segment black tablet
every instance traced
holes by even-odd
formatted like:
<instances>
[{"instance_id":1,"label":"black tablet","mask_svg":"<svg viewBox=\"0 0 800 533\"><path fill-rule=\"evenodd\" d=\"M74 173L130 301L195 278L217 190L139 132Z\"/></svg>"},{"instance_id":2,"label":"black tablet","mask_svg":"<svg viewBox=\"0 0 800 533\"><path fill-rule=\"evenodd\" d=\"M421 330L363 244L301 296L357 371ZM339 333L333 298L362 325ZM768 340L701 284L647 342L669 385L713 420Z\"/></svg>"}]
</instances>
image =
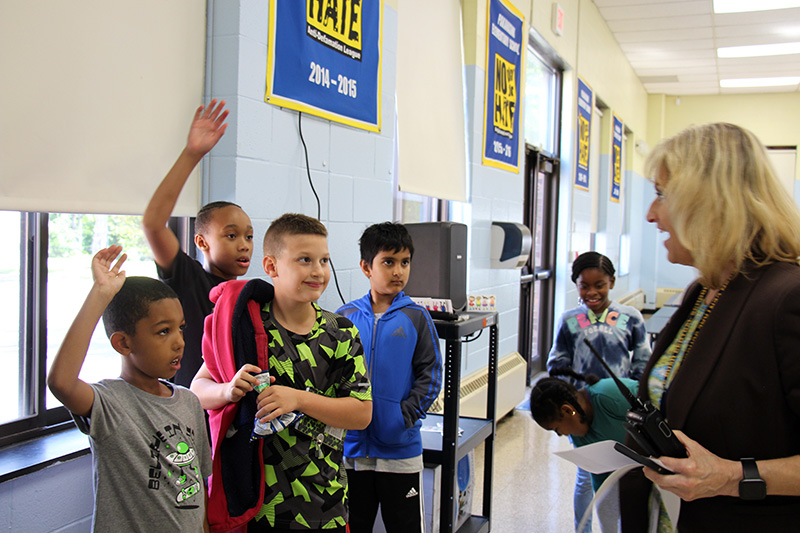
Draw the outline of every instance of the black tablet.
<instances>
[{"instance_id":1,"label":"black tablet","mask_svg":"<svg viewBox=\"0 0 800 533\"><path fill-rule=\"evenodd\" d=\"M617 442L614 446L615 450L619 452L640 464L644 465L662 475L670 475L675 473L658 464L648 457L644 456L628 447L623 444Z\"/></svg>"}]
</instances>

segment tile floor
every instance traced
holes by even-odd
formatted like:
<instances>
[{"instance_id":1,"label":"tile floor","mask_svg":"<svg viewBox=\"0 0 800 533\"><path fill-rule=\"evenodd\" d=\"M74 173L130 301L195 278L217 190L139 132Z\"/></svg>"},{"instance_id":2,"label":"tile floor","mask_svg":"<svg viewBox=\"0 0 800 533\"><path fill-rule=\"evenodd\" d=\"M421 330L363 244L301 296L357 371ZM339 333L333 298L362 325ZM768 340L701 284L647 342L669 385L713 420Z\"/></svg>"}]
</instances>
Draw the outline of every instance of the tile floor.
<instances>
[{"instance_id":1,"label":"tile floor","mask_svg":"<svg viewBox=\"0 0 800 533\"><path fill-rule=\"evenodd\" d=\"M518 408L498 422L495 442L491 520L491 532L498 533L568 533L574 532L572 498L576 468L573 464L553 455L552 452L572 448L568 439L542 429L534 422L528 411ZM482 515L483 444L475 452L475 476L476 484L473 503L473 513ZM595 519L594 531L599 531L599 525Z\"/></svg>"}]
</instances>

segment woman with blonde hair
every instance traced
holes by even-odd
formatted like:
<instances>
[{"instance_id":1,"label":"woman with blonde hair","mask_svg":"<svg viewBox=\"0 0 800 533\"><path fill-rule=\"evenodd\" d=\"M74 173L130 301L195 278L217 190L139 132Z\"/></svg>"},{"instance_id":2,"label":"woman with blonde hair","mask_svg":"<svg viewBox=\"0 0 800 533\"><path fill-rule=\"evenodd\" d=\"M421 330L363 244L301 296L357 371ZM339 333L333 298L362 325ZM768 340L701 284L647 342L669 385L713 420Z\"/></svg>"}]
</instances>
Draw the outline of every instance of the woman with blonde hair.
<instances>
[{"instance_id":1,"label":"woman with blonde hair","mask_svg":"<svg viewBox=\"0 0 800 533\"><path fill-rule=\"evenodd\" d=\"M687 288L682 304L662 331L639 385L639 396L659 407L687 450L687 459L662 457L663 463L676 474L665 476L644 468L645 479L635 472L622 481L621 498L624 531L644 531L656 523L660 532L676 526L681 533L695 531L796 531L800 520L800 265L800 212L777 179L762 145L752 133L736 125L720 123L690 128L661 143L648 158L648 175L653 177L657 195L646 218L669 236L664 243L670 262L695 267L700 277ZM647 479L682 499L678 524L670 524L662 505L660 514Z\"/></svg>"}]
</instances>

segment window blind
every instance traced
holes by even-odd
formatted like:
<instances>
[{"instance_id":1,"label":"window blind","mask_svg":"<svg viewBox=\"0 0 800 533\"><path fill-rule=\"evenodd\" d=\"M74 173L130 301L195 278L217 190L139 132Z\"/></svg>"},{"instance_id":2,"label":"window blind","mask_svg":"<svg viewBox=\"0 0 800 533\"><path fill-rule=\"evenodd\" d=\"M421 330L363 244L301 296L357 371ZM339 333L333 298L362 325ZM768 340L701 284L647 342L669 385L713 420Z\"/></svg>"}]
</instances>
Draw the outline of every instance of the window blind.
<instances>
[{"instance_id":1,"label":"window blind","mask_svg":"<svg viewBox=\"0 0 800 533\"><path fill-rule=\"evenodd\" d=\"M194 109L202 103L205 66L206 2L183 0L108 1L104 0L1 0L0 5L0 96L4 108L0 126L0 209L30 211L141 214L156 187L171 166L185 142ZM196 170L180 198L175 215L195 214L200 202L200 178Z\"/></svg>"}]
</instances>

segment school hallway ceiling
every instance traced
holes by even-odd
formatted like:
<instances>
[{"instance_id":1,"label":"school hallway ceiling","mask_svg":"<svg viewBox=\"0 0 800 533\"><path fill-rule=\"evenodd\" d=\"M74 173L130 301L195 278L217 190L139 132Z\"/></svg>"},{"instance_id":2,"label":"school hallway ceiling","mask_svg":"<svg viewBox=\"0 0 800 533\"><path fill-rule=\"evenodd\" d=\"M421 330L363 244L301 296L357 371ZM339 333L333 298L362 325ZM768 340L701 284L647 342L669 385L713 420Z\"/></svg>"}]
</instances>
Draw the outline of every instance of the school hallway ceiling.
<instances>
[{"instance_id":1,"label":"school hallway ceiling","mask_svg":"<svg viewBox=\"0 0 800 533\"><path fill-rule=\"evenodd\" d=\"M722 47L800 42L800 8L795 8L738 13L714 14L712 0L663 1L659 0L594 0L609 27L648 93L664 93L670 95L728 94L735 93L796 92L800 89L797 83L792 86L748 88L720 88L720 79L767 77L800 76L800 53L775 56L743 58L717 58L717 48Z\"/></svg>"}]
</instances>

